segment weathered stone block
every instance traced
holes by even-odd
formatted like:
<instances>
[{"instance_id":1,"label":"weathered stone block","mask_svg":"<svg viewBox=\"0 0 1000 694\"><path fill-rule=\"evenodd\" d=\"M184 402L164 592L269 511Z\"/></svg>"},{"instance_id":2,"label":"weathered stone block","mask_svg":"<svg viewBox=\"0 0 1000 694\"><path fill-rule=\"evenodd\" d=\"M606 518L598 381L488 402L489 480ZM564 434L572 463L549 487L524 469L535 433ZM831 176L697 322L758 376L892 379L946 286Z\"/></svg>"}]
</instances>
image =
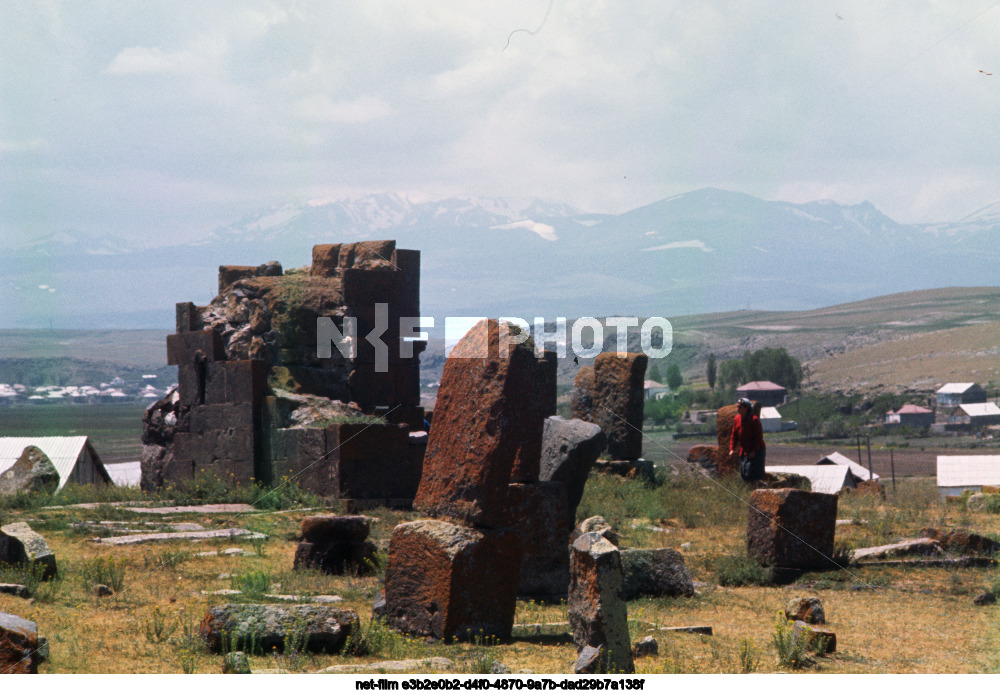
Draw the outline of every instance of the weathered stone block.
<instances>
[{"instance_id":1,"label":"weathered stone block","mask_svg":"<svg viewBox=\"0 0 1000 694\"><path fill-rule=\"evenodd\" d=\"M257 407L261 405L267 393L267 361L252 359L208 363L206 367L205 388L205 404L242 403L250 403Z\"/></svg>"},{"instance_id":2,"label":"weathered stone block","mask_svg":"<svg viewBox=\"0 0 1000 694\"><path fill-rule=\"evenodd\" d=\"M622 596L626 601L641 597L684 596L689 597L694 594L694 587L691 575L687 569L682 555L675 550L667 548L645 549L621 550L621 557L623 572L623 581Z\"/></svg>"},{"instance_id":3,"label":"weathered stone block","mask_svg":"<svg viewBox=\"0 0 1000 694\"><path fill-rule=\"evenodd\" d=\"M205 377L206 365L202 363L194 363L178 365L178 403L182 408L205 403Z\"/></svg>"},{"instance_id":4,"label":"weathered stone block","mask_svg":"<svg viewBox=\"0 0 1000 694\"><path fill-rule=\"evenodd\" d=\"M761 565L798 569L823 569L830 566L833 553L837 503L837 496L792 489L760 489L751 492L747 526L747 547L749 555L756 558Z\"/></svg>"},{"instance_id":5,"label":"weathered stone block","mask_svg":"<svg viewBox=\"0 0 1000 694\"><path fill-rule=\"evenodd\" d=\"M39 564L43 569L43 579L48 579L57 573L56 557L42 536L36 532L25 522L19 522L0 526L0 563L11 564Z\"/></svg>"},{"instance_id":6,"label":"weathered stone block","mask_svg":"<svg viewBox=\"0 0 1000 694\"><path fill-rule=\"evenodd\" d=\"M196 311L196 306L191 302L178 302L175 307L176 329L176 333L184 333L198 330L198 317Z\"/></svg>"},{"instance_id":7,"label":"weathered stone block","mask_svg":"<svg viewBox=\"0 0 1000 694\"><path fill-rule=\"evenodd\" d=\"M312 258L311 275L326 276L330 277L335 275L338 267L341 244L321 244L319 245L314 245L312 251Z\"/></svg>"},{"instance_id":8,"label":"weathered stone block","mask_svg":"<svg viewBox=\"0 0 1000 694\"><path fill-rule=\"evenodd\" d=\"M569 585L569 536L572 528L566 525L567 509L565 489L560 482L543 482L511 484L511 513L513 520L512 526L519 534L523 552L518 589L519 596L550 600L558 600L567 596Z\"/></svg>"},{"instance_id":9,"label":"weathered stone block","mask_svg":"<svg viewBox=\"0 0 1000 694\"><path fill-rule=\"evenodd\" d=\"M789 601L785 609L785 615L788 620L793 621L802 621L808 624L825 624L825 612L819 597L807 597L805 598L795 598Z\"/></svg>"},{"instance_id":10,"label":"weathered stone block","mask_svg":"<svg viewBox=\"0 0 1000 694\"><path fill-rule=\"evenodd\" d=\"M342 244L340 254L340 268L344 270L348 269L371 270L375 269L386 270L396 270L393 261L395 246L395 240L377 240Z\"/></svg>"},{"instance_id":11,"label":"weathered stone block","mask_svg":"<svg viewBox=\"0 0 1000 694\"><path fill-rule=\"evenodd\" d=\"M355 544L360 543L367 539L371 528L372 518L360 515L335 516L331 515L306 516L302 521L301 528L302 540L320 544L328 543Z\"/></svg>"},{"instance_id":12,"label":"weathered stone block","mask_svg":"<svg viewBox=\"0 0 1000 694\"><path fill-rule=\"evenodd\" d=\"M199 633L213 652L221 652L224 632L232 636L233 646L249 647L252 638L267 654L274 649L282 651L288 637L299 633L305 636L305 649L309 652L337 653L342 650L349 636L359 634L360 624L357 613L322 605L291 605L225 604L209 608L200 626Z\"/></svg>"},{"instance_id":13,"label":"weathered stone block","mask_svg":"<svg viewBox=\"0 0 1000 694\"><path fill-rule=\"evenodd\" d=\"M525 344L515 345L506 359L499 356L499 321L481 321L459 341L446 362L435 409L434 423L429 434L421 481L414 503L415 507L433 515L445 515L486 527L504 527L508 519L508 484L519 448L542 424L525 417L524 399L535 391L537 365L532 348Z\"/></svg>"},{"instance_id":14,"label":"weathered stone block","mask_svg":"<svg viewBox=\"0 0 1000 694\"><path fill-rule=\"evenodd\" d=\"M0 612L0 674L37 674L39 663L42 659L39 650L39 640L36 623L11 614Z\"/></svg>"},{"instance_id":15,"label":"weathered stone block","mask_svg":"<svg viewBox=\"0 0 1000 694\"><path fill-rule=\"evenodd\" d=\"M225 352L220 335L211 328L201 330L171 334L167 336L167 364L172 365L187 365L202 362L220 361L225 359Z\"/></svg>"},{"instance_id":16,"label":"weathered stone block","mask_svg":"<svg viewBox=\"0 0 1000 694\"><path fill-rule=\"evenodd\" d=\"M736 404L721 407L717 412L716 426L717 430L717 445L716 459L717 475L722 476L728 476L737 472L739 459L738 453L729 454L734 419L739 410Z\"/></svg>"},{"instance_id":17,"label":"weathered stone block","mask_svg":"<svg viewBox=\"0 0 1000 694\"><path fill-rule=\"evenodd\" d=\"M576 510L582 498L586 482L591 468L605 446L606 436L598 425L577 419L566 420L558 416L546 418L544 424L539 478L543 481L554 481L562 483L566 491L567 503L567 529L571 530L575 523Z\"/></svg>"},{"instance_id":18,"label":"weathered stone block","mask_svg":"<svg viewBox=\"0 0 1000 694\"><path fill-rule=\"evenodd\" d=\"M219 267L218 280L218 291L221 294L233 283L242 279L252 278L257 276L257 266L246 266L224 265Z\"/></svg>"},{"instance_id":19,"label":"weathered stone block","mask_svg":"<svg viewBox=\"0 0 1000 694\"><path fill-rule=\"evenodd\" d=\"M644 394L643 384L648 358L644 353L630 353L620 357L615 353L602 353L595 358L594 373L595 382L594 397L594 406L590 420L600 425L607 437L607 450L612 458L624 460L639 458L642 454L642 433Z\"/></svg>"},{"instance_id":20,"label":"weathered stone block","mask_svg":"<svg viewBox=\"0 0 1000 694\"><path fill-rule=\"evenodd\" d=\"M508 639L513 625L521 551L517 533L512 530L478 530L434 519L400 524L394 529L390 542L385 579L385 617L392 626L404 632L444 639L478 637Z\"/></svg>"},{"instance_id":21,"label":"weathered stone block","mask_svg":"<svg viewBox=\"0 0 1000 694\"><path fill-rule=\"evenodd\" d=\"M596 533L586 533L575 540L572 546L571 563L571 578L568 607L570 625L579 656L588 648L600 650L598 658L587 658L587 671L598 673L630 673L634 671L627 619L627 606L620 596L623 578L620 555L617 547Z\"/></svg>"},{"instance_id":22,"label":"weathered stone block","mask_svg":"<svg viewBox=\"0 0 1000 694\"><path fill-rule=\"evenodd\" d=\"M45 453L36 446L31 445L24 449L14 464L0 475L0 496L21 493L29 493L50 494L55 492L59 485L60 479L58 471Z\"/></svg>"},{"instance_id":23,"label":"weathered stone block","mask_svg":"<svg viewBox=\"0 0 1000 694\"><path fill-rule=\"evenodd\" d=\"M241 430L251 432L254 428L254 412L252 403L226 403L195 406L190 409L189 432L202 434L214 430Z\"/></svg>"}]
</instances>

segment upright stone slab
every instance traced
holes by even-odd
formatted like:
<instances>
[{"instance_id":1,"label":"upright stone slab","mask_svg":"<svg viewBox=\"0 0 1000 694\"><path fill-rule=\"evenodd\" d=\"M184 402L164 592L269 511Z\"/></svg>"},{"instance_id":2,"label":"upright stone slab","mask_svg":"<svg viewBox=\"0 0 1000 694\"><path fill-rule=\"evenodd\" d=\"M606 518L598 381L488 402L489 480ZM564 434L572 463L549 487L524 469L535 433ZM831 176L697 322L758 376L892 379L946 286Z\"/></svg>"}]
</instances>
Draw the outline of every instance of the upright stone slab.
<instances>
[{"instance_id":1,"label":"upright stone slab","mask_svg":"<svg viewBox=\"0 0 1000 694\"><path fill-rule=\"evenodd\" d=\"M21 493L53 494L57 489L60 481L59 474L52 462L42 450L32 445L26 447L12 467L0 474L0 496Z\"/></svg>"},{"instance_id":2,"label":"upright stone slab","mask_svg":"<svg viewBox=\"0 0 1000 694\"><path fill-rule=\"evenodd\" d=\"M47 579L56 574L57 568L55 555L48 546L43 537L30 528L29 524L22 522L0 526L0 563L15 564L30 564L37 563L43 566L43 579Z\"/></svg>"},{"instance_id":3,"label":"upright stone slab","mask_svg":"<svg viewBox=\"0 0 1000 694\"><path fill-rule=\"evenodd\" d=\"M747 526L747 550L761 565L804 570L830 568L833 555L837 505L837 495L809 492L796 489L760 489L751 492Z\"/></svg>"},{"instance_id":4,"label":"upright stone slab","mask_svg":"<svg viewBox=\"0 0 1000 694\"><path fill-rule=\"evenodd\" d=\"M733 475L737 470L739 457L737 453L729 454L734 419L739 410L736 404L721 407L717 412L716 424L717 432L716 470L719 477Z\"/></svg>"},{"instance_id":5,"label":"upright stone slab","mask_svg":"<svg viewBox=\"0 0 1000 694\"><path fill-rule=\"evenodd\" d=\"M592 414L594 405L595 383L595 373L593 367L586 366L579 369L575 378L570 398L571 413L573 418L593 423Z\"/></svg>"},{"instance_id":6,"label":"upright stone slab","mask_svg":"<svg viewBox=\"0 0 1000 694\"><path fill-rule=\"evenodd\" d=\"M383 615L390 625L404 632L441 639L484 637L509 638L514 621L518 576L516 569L521 559L520 545L516 532L511 530L480 530L437 520L423 520L396 525L391 538L385 580L385 605Z\"/></svg>"},{"instance_id":7,"label":"upright stone slab","mask_svg":"<svg viewBox=\"0 0 1000 694\"><path fill-rule=\"evenodd\" d=\"M434 412L434 422L429 435L420 484L414 502L415 508L435 516L447 516L485 527L504 527L508 521L508 485L518 452L525 441L533 440L533 428L541 429L542 423L525 416L524 401L535 396L537 361L529 344L519 344L510 349L508 356L501 358L499 321L491 319L482 321L468 332L455 347L446 362Z\"/></svg>"},{"instance_id":8,"label":"upright stone slab","mask_svg":"<svg viewBox=\"0 0 1000 694\"><path fill-rule=\"evenodd\" d=\"M514 528L520 536L523 553L518 584L518 596L547 601L556 601L566 598L569 584L569 536L572 528L566 526L567 506L565 488L560 482L547 482L511 484L511 509Z\"/></svg>"},{"instance_id":9,"label":"upright stone slab","mask_svg":"<svg viewBox=\"0 0 1000 694\"><path fill-rule=\"evenodd\" d=\"M577 419L566 420L558 415L545 419L543 432L540 471L540 480L561 482L566 491L567 532L574 528L576 510L581 500L590 470L605 446L606 436L598 425Z\"/></svg>"},{"instance_id":10,"label":"upright stone slab","mask_svg":"<svg viewBox=\"0 0 1000 694\"><path fill-rule=\"evenodd\" d=\"M627 606L620 596L623 580L620 554L617 547L597 533L584 533L573 543L571 558L571 578L568 607L570 625L579 656L577 670L593 673L630 673L634 671L627 619Z\"/></svg>"},{"instance_id":11,"label":"upright stone slab","mask_svg":"<svg viewBox=\"0 0 1000 694\"><path fill-rule=\"evenodd\" d=\"M600 425L607 437L607 451L613 459L628 460L640 458L642 454L642 435L644 392L643 385L648 359L644 353L630 353L620 357L615 353L601 353L595 360L594 372L595 376L594 401L591 420Z\"/></svg>"},{"instance_id":12,"label":"upright stone slab","mask_svg":"<svg viewBox=\"0 0 1000 694\"><path fill-rule=\"evenodd\" d=\"M376 547L372 543L367 541L372 519L361 515L340 516L307 516L302 520L301 532L303 540L297 547L293 565L295 569L314 567L326 573L339 574L351 571L361 574L369 574L375 570Z\"/></svg>"},{"instance_id":13,"label":"upright stone slab","mask_svg":"<svg viewBox=\"0 0 1000 694\"><path fill-rule=\"evenodd\" d=\"M627 600L643 597L682 596L689 597L694 594L693 580L684 562L683 556L675 550L667 548L621 550L623 577L622 597Z\"/></svg>"},{"instance_id":14,"label":"upright stone slab","mask_svg":"<svg viewBox=\"0 0 1000 694\"><path fill-rule=\"evenodd\" d=\"M11 614L0 612L0 674L38 674L38 663L42 660L36 623Z\"/></svg>"}]
</instances>

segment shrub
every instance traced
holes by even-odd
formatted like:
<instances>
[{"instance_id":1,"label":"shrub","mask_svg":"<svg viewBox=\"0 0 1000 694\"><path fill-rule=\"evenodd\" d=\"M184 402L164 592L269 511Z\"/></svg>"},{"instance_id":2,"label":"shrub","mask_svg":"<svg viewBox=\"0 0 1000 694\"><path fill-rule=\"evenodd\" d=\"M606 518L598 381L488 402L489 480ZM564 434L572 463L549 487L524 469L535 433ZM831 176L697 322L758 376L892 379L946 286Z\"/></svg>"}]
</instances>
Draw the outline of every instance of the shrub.
<instances>
[{"instance_id":1,"label":"shrub","mask_svg":"<svg viewBox=\"0 0 1000 694\"><path fill-rule=\"evenodd\" d=\"M80 565L79 573L85 584L85 588L89 590L92 585L99 584L107 585L115 593L119 593L123 590L127 564L127 559L117 560L111 557L107 558L100 557L86 562Z\"/></svg>"},{"instance_id":2,"label":"shrub","mask_svg":"<svg viewBox=\"0 0 1000 694\"><path fill-rule=\"evenodd\" d=\"M715 560L713 568L719 585L735 587L752 585L765 586L773 583L772 571L759 565L755 560L745 554L723 555Z\"/></svg>"},{"instance_id":3,"label":"shrub","mask_svg":"<svg viewBox=\"0 0 1000 694\"><path fill-rule=\"evenodd\" d=\"M795 638L793 627L780 613L775 622L775 628L772 638L772 642L777 652L779 666L791 669L800 669L806 662L806 638Z\"/></svg>"}]
</instances>

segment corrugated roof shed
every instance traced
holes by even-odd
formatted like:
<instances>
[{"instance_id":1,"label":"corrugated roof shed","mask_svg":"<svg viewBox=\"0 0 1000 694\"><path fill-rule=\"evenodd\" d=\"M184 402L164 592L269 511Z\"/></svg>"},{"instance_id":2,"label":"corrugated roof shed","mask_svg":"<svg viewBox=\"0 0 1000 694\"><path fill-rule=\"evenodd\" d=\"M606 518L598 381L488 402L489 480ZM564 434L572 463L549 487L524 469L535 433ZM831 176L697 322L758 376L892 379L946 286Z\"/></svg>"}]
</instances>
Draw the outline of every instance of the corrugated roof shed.
<instances>
[{"instance_id":1,"label":"corrugated roof shed","mask_svg":"<svg viewBox=\"0 0 1000 694\"><path fill-rule=\"evenodd\" d=\"M937 487L972 487L986 485L1000 485L1000 455L952 456L938 455L937 460Z\"/></svg>"},{"instance_id":2,"label":"corrugated roof shed","mask_svg":"<svg viewBox=\"0 0 1000 694\"><path fill-rule=\"evenodd\" d=\"M14 465L26 447L33 445L42 450L51 461L58 472L60 477L59 489L63 487L71 475L85 448L88 448L96 466L107 475L102 463L90 444L87 436L78 436L74 437L0 437L0 474Z\"/></svg>"},{"instance_id":3,"label":"corrugated roof shed","mask_svg":"<svg viewBox=\"0 0 1000 694\"><path fill-rule=\"evenodd\" d=\"M821 459L815 464L820 465L835 465L846 466L851 470L852 474L860 480L868 480L870 477L869 471L863 466L850 459L846 456L835 451ZM881 477L877 474L872 474L870 478L876 480Z\"/></svg>"},{"instance_id":4,"label":"corrugated roof shed","mask_svg":"<svg viewBox=\"0 0 1000 694\"><path fill-rule=\"evenodd\" d=\"M778 410L774 407L761 407L760 419L781 419L781 415Z\"/></svg>"},{"instance_id":5,"label":"corrugated roof shed","mask_svg":"<svg viewBox=\"0 0 1000 694\"><path fill-rule=\"evenodd\" d=\"M935 393L939 394L959 394L963 393L976 384L971 382L969 383L950 383L946 384Z\"/></svg>"},{"instance_id":6,"label":"corrugated roof shed","mask_svg":"<svg viewBox=\"0 0 1000 694\"><path fill-rule=\"evenodd\" d=\"M836 494L846 487L853 488L858 480L852 473L850 467L838 465L803 465L799 466L766 466L766 471L772 473L779 472L800 475L810 480L812 491L831 494Z\"/></svg>"},{"instance_id":7,"label":"corrugated roof shed","mask_svg":"<svg viewBox=\"0 0 1000 694\"><path fill-rule=\"evenodd\" d=\"M994 403L965 403L957 406L956 409L961 409L967 416L996 416L1000 415L1000 408Z\"/></svg>"},{"instance_id":8,"label":"corrugated roof shed","mask_svg":"<svg viewBox=\"0 0 1000 694\"><path fill-rule=\"evenodd\" d=\"M113 483L117 486L123 486L136 487L140 486L141 478L141 461L131 461L133 462L115 463L111 463L105 464L105 468L108 472Z\"/></svg>"},{"instance_id":9,"label":"corrugated roof shed","mask_svg":"<svg viewBox=\"0 0 1000 694\"><path fill-rule=\"evenodd\" d=\"M782 386L769 381L753 381L743 385L736 389L737 391L750 390L755 391L778 390L787 390Z\"/></svg>"}]
</instances>

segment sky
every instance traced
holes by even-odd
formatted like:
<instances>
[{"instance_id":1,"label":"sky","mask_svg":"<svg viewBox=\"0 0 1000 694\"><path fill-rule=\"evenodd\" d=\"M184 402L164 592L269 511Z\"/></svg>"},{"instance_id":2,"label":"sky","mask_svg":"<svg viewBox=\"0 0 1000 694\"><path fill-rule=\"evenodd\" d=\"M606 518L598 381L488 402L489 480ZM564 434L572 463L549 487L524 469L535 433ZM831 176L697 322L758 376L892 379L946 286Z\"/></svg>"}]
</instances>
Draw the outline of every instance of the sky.
<instances>
[{"instance_id":1,"label":"sky","mask_svg":"<svg viewBox=\"0 0 1000 694\"><path fill-rule=\"evenodd\" d=\"M555 0L468 1L102 1L2 0L0 21L0 243L17 245L67 229L145 242L170 238L187 239L271 205L392 192L435 198L454 196L536 197L568 203L585 211L617 213L709 185L792 203L828 198L847 205L867 200L900 223L953 221L999 199L997 167L1000 159L1000 3L995 0L690 1L578 2Z\"/></svg>"}]
</instances>

